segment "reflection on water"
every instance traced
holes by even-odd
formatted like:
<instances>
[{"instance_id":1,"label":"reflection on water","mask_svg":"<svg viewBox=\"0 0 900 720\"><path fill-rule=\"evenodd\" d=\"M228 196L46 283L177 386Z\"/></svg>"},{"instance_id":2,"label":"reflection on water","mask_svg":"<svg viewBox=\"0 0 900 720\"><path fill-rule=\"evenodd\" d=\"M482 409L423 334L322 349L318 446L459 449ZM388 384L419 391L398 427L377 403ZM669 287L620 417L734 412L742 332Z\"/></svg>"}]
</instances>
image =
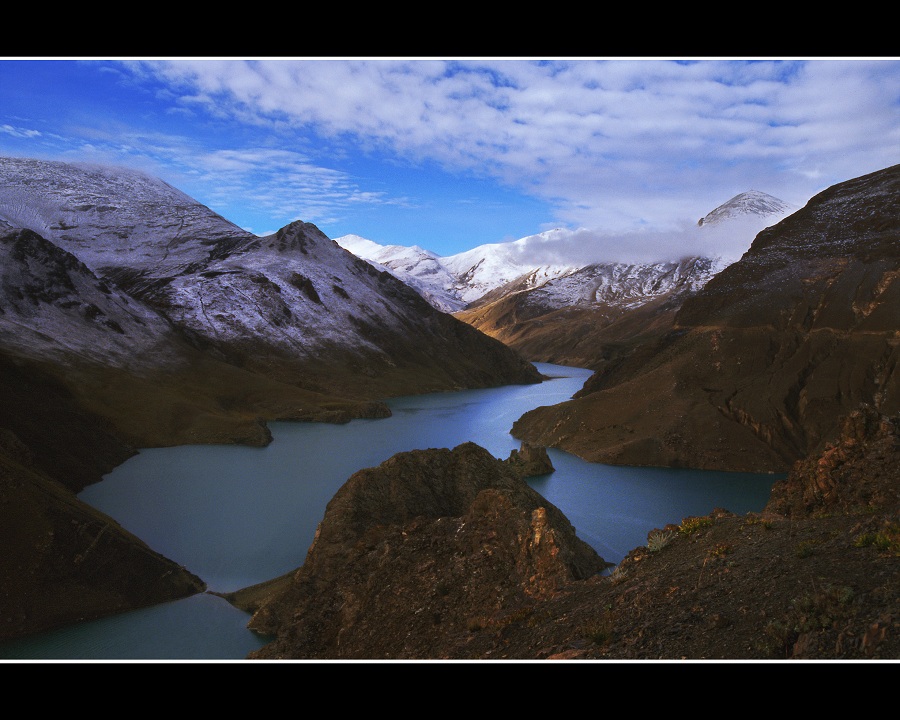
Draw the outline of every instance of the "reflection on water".
<instances>
[{"instance_id":1,"label":"reflection on water","mask_svg":"<svg viewBox=\"0 0 900 720\"><path fill-rule=\"evenodd\" d=\"M586 370L537 363L538 370L554 378L540 384L405 397L388 401L394 415L382 420L357 420L341 425L306 423L272 423L273 442L265 449L230 446L190 446L144 450L80 494L80 498L111 516L157 551L197 573L213 591L228 592L278 576L301 565L329 500L355 470L375 466L399 451L451 447L472 440L503 460L521 444L508 433L515 420L528 410L568 400L591 374ZM763 508L775 476L651 468L622 468L586 463L559 450L548 450L556 471L528 483L564 512L582 538L610 562L618 563L629 550L645 543L648 530L720 507L741 514ZM0 658L99 659L241 659L264 642L245 627L249 617L215 596L204 595L0 646Z\"/></svg>"}]
</instances>

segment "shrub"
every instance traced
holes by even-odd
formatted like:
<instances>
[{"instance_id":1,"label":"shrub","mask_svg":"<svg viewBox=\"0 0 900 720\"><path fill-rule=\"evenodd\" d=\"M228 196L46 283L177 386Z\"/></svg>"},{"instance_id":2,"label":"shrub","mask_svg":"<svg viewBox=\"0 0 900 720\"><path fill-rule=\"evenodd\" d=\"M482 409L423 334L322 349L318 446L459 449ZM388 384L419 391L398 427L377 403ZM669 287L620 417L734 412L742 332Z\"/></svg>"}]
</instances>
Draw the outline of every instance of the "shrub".
<instances>
[{"instance_id":1,"label":"shrub","mask_svg":"<svg viewBox=\"0 0 900 720\"><path fill-rule=\"evenodd\" d=\"M703 528L713 524L712 518L704 516L705 517L693 517L685 518L679 526L679 533L685 536L689 536Z\"/></svg>"},{"instance_id":2,"label":"shrub","mask_svg":"<svg viewBox=\"0 0 900 720\"><path fill-rule=\"evenodd\" d=\"M865 533L860 535L855 538L854 543L855 547L873 547L882 553L893 556L900 556L900 524L892 523L886 526L882 531Z\"/></svg>"},{"instance_id":3,"label":"shrub","mask_svg":"<svg viewBox=\"0 0 900 720\"><path fill-rule=\"evenodd\" d=\"M754 526L759 525L767 530L771 529L772 525L772 521L764 519L757 515L748 515L744 522L744 526Z\"/></svg>"},{"instance_id":4,"label":"shrub","mask_svg":"<svg viewBox=\"0 0 900 720\"><path fill-rule=\"evenodd\" d=\"M647 548L652 552L657 552L661 550L669 544L675 539L676 535L675 531L654 529L648 535Z\"/></svg>"}]
</instances>

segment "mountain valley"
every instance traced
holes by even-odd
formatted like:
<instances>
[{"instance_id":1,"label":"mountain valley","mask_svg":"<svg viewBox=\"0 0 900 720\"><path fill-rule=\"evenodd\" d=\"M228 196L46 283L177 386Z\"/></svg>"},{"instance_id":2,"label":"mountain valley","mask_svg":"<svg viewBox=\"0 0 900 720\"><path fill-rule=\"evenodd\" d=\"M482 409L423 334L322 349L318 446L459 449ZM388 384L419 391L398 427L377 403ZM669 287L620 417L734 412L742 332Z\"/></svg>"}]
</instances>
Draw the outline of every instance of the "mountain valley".
<instances>
[{"instance_id":1,"label":"mountain valley","mask_svg":"<svg viewBox=\"0 0 900 720\"><path fill-rule=\"evenodd\" d=\"M533 264L525 250L558 240L560 230L443 258L417 247L382 246L355 235L331 240L314 225L297 221L264 238L248 233L156 178L132 170L0 157L0 525L3 538L0 641L205 591L203 580L162 556L75 495L141 448L193 443L266 445L269 420L344 422L389 414L386 397L542 381L532 362L578 365L595 373L569 402L528 411L510 430L528 456L550 446L598 463L788 473L761 515L742 519L720 508L680 527L659 528L615 570L581 542L560 512L528 489L513 462L494 459L474 445L402 455L350 479L331 504L305 564L290 575L226 598L254 616L250 626L277 639L256 658L545 658L576 659L897 657L900 496L900 349L900 165L834 185L798 209L757 191L736 196L698 221L698 232L753 232L741 258L694 256L648 263ZM841 606L817 627L793 616L802 586L814 585L813 600ZM757 606L747 599L752 587L764 587Z\"/></svg>"}]
</instances>

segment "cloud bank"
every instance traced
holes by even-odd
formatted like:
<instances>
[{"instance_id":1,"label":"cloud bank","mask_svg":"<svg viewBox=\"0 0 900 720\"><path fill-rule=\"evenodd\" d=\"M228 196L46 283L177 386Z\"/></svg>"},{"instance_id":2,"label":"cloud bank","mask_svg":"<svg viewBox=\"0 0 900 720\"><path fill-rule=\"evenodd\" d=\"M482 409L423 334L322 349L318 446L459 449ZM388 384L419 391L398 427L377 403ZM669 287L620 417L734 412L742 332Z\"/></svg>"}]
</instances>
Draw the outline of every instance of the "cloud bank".
<instances>
[{"instance_id":1,"label":"cloud bank","mask_svg":"<svg viewBox=\"0 0 900 720\"><path fill-rule=\"evenodd\" d=\"M649 228L679 232L686 219L699 217L724 200L754 186L798 206L829 185L900 161L900 62L874 59L726 61L610 60L516 60L352 59L164 60L127 63L134 76L162 82L184 108L195 108L256 124L311 129L337 146L348 141L370 152L389 152L410 162L434 162L449 170L487 176L552 203L558 224L623 233Z\"/></svg>"}]
</instances>

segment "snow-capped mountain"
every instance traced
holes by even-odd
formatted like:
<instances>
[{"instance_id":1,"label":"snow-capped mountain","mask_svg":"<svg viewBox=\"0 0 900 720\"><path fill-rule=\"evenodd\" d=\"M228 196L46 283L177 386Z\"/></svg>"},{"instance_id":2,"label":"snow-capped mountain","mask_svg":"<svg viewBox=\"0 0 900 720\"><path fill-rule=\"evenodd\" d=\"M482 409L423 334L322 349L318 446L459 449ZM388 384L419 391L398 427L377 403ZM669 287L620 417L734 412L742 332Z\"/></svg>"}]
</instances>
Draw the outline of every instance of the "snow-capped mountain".
<instances>
[{"instance_id":1,"label":"snow-capped mountain","mask_svg":"<svg viewBox=\"0 0 900 720\"><path fill-rule=\"evenodd\" d=\"M487 293L516 280L522 289L537 287L550 279L576 270L579 266L565 263L536 262L533 255L544 245L557 240L567 232L561 229L554 229L511 242L481 245L467 251L442 258L442 262L457 278L457 292L460 298L468 304L477 300Z\"/></svg>"},{"instance_id":2,"label":"snow-capped mountain","mask_svg":"<svg viewBox=\"0 0 900 720\"><path fill-rule=\"evenodd\" d=\"M518 350L531 360L594 367L608 359L612 353L669 328L681 303L700 290L714 277L738 258L712 253L708 256L690 256L676 260L646 263L599 262L568 270L538 282L523 282L521 278L491 290L455 314L461 319ZM713 211L695 232L706 247L749 247L756 234L766 227L775 224L793 209L787 204L761 193L752 192L739 195Z\"/></svg>"},{"instance_id":3,"label":"snow-capped mountain","mask_svg":"<svg viewBox=\"0 0 900 720\"><path fill-rule=\"evenodd\" d=\"M30 229L76 256L91 270L102 273L105 267L127 267L149 276L167 275L206 261L239 239L251 239L255 236L233 224L160 179L135 170L79 163L69 163L22 158L0 157L0 220L13 227Z\"/></svg>"},{"instance_id":4,"label":"snow-capped mountain","mask_svg":"<svg viewBox=\"0 0 900 720\"><path fill-rule=\"evenodd\" d=\"M615 305L624 310L638 307L656 298L682 292L697 292L720 268L708 258L691 257L675 262L666 262L646 264L600 263L587 266L568 274L550 280L528 292L524 302L530 304L537 303L545 307L588 306L596 304Z\"/></svg>"},{"instance_id":5,"label":"snow-capped mountain","mask_svg":"<svg viewBox=\"0 0 900 720\"><path fill-rule=\"evenodd\" d=\"M134 170L0 157L0 222L8 226L0 312L0 350L25 351L26 338L30 356L41 356L41 339L108 365L113 358L150 359L149 349L167 335L241 369L317 392L354 395L358 400L411 392L539 380L537 371L508 348L431 306L405 284L343 249L314 226L298 221L267 237L258 237L235 226L166 183Z\"/></svg>"},{"instance_id":6,"label":"snow-capped mountain","mask_svg":"<svg viewBox=\"0 0 900 720\"><path fill-rule=\"evenodd\" d=\"M99 278L75 256L31 231L0 228L0 347L22 356L67 363L76 362L91 362L118 367L142 367L163 365L172 360L172 346L176 341L174 331L165 319L146 305L130 297L110 282Z\"/></svg>"},{"instance_id":7,"label":"snow-capped mountain","mask_svg":"<svg viewBox=\"0 0 900 720\"><path fill-rule=\"evenodd\" d=\"M452 312L462 309L466 303L458 297L457 290L458 280L443 263L439 256L418 246L382 245L356 235L347 235L334 239L340 246L377 267L390 273L412 287L433 306L445 312Z\"/></svg>"},{"instance_id":8,"label":"snow-capped mountain","mask_svg":"<svg viewBox=\"0 0 900 720\"><path fill-rule=\"evenodd\" d=\"M528 250L543 242L555 239L563 230L552 230L512 242L487 244L454 255L442 257L416 246L382 245L356 235L349 235L337 238L336 242L354 254L386 270L415 289L434 306L446 312L457 312L491 291L518 280L522 289L538 286L549 279L578 269L577 265L536 263L530 258Z\"/></svg>"},{"instance_id":9,"label":"snow-capped mountain","mask_svg":"<svg viewBox=\"0 0 900 720\"><path fill-rule=\"evenodd\" d=\"M356 235L337 238L336 242L358 256L388 271L415 289L434 306L446 312L455 312L482 305L510 293L530 290L563 278L572 278L564 284L554 283L560 302L567 296L583 302L592 290L592 282L606 283L606 299L617 293L638 302L645 290L656 288L644 297L649 300L665 292L662 287L680 260L665 260L644 264L610 263L600 256L592 263L546 262L551 247L563 245L571 236L572 232L558 228L509 242L482 245L454 255L441 257L418 246L382 245ZM721 238L728 237L728 247L748 247L757 233L787 216L796 208L770 195L756 191L749 191L736 196L712 211L698 222L700 239L713 249ZM706 270L690 281L695 291L712 275L738 259L720 250L708 254ZM613 285L631 279L638 283L631 289L613 290ZM584 288L575 288L582 282L587 283Z\"/></svg>"}]
</instances>

